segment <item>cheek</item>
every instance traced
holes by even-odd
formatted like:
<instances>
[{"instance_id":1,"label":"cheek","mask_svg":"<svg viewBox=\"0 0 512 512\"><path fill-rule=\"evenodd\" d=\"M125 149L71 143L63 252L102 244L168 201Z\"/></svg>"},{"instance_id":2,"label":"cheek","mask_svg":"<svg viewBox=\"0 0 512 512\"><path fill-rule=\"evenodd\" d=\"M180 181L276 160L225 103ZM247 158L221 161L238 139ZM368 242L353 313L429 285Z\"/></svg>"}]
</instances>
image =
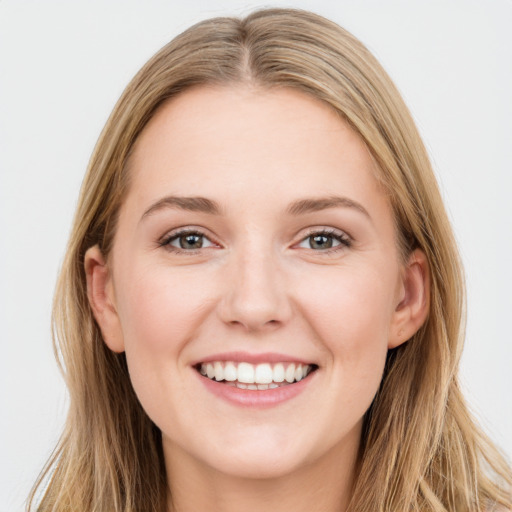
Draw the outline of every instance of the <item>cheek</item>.
<instances>
[{"instance_id":1,"label":"cheek","mask_svg":"<svg viewBox=\"0 0 512 512\"><path fill-rule=\"evenodd\" d=\"M183 398L186 394L186 387L188 366L182 364L183 355L189 341L194 338L207 313L209 289L191 275L187 275L187 269L175 269L154 265L137 265L133 263L128 273L119 272L119 285L116 289L118 311L121 321L127 361L133 387L143 407L149 416L157 425L166 425L171 423L170 418L178 417L183 406Z\"/></svg>"},{"instance_id":2,"label":"cheek","mask_svg":"<svg viewBox=\"0 0 512 512\"><path fill-rule=\"evenodd\" d=\"M119 279L125 285L119 291L119 311L127 352L140 350L157 355L169 352L177 352L191 335L206 313L209 303L208 298L209 290L196 275L187 276L187 271L182 269L161 268L155 265L144 267L132 267L129 279Z\"/></svg>"},{"instance_id":3,"label":"cheek","mask_svg":"<svg viewBox=\"0 0 512 512\"><path fill-rule=\"evenodd\" d=\"M302 310L315 338L321 341L324 350L330 353L328 357L337 381L332 387L333 394L337 396L341 395L345 405L359 400L364 409L369 406L380 383L387 353L389 334L393 316L394 284L393 273L376 270L348 268L338 268L333 272L326 272L323 276L319 274L303 283L302 296Z\"/></svg>"},{"instance_id":4,"label":"cheek","mask_svg":"<svg viewBox=\"0 0 512 512\"><path fill-rule=\"evenodd\" d=\"M383 343L387 346L387 341L393 316L393 306L395 281L390 271L364 268L345 267L329 270L331 272L317 273L302 284L300 293L303 313L311 324L333 352L343 351L347 358L356 355L367 347L376 347Z\"/></svg>"}]
</instances>

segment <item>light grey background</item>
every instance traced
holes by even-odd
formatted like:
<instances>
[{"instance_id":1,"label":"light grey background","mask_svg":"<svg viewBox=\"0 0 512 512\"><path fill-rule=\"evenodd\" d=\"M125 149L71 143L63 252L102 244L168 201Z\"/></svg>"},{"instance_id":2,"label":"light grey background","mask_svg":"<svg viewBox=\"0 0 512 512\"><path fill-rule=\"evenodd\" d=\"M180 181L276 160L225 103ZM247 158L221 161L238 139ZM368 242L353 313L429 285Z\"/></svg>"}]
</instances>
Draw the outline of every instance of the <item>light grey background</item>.
<instances>
[{"instance_id":1,"label":"light grey background","mask_svg":"<svg viewBox=\"0 0 512 512\"><path fill-rule=\"evenodd\" d=\"M462 378L467 397L484 427L510 457L512 453L512 339L510 325L512 314L512 36L512 4L511 0L473 1L356 0L276 1L271 4L232 0L198 1L90 0L60 1L0 0L0 319L2 330L0 341L1 408L0 425L0 511L20 511L30 487L57 440L66 415L66 393L53 358L49 330L51 301L56 277L63 254L81 179L100 131L120 93L139 67L157 50L188 25L207 17L228 14L243 15L255 8L269 5L308 8L333 19L363 40L378 57L397 84L412 111L432 157L466 265L469 299L467 344L462 367Z\"/></svg>"}]
</instances>

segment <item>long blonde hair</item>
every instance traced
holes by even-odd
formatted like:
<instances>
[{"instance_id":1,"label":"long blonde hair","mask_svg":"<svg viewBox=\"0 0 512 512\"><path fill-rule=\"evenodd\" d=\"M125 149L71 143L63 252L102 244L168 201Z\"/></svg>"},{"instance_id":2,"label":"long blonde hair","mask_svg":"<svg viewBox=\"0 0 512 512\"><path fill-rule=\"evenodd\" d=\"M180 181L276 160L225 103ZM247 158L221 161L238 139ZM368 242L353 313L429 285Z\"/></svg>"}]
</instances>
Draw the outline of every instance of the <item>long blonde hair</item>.
<instances>
[{"instance_id":1,"label":"long blonde hair","mask_svg":"<svg viewBox=\"0 0 512 512\"><path fill-rule=\"evenodd\" d=\"M233 84L249 82L264 88L291 87L326 102L360 134L380 168L379 178L388 193L395 216L399 241L404 255L418 247L427 255L431 274L430 315L421 329L406 343L389 352L381 386L365 418L359 465L350 510L360 512L408 511L480 512L500 506L511 507L512 476L505 460L475 424L461 394L457 378L464 333L464 280L457 248L425 148L405 104L388 76L362 43L334 23L309 12L286 9L268 9L255 12L244 19L216 18L194 25L158 52L128 85L105 126L92 157L82 188L73 228L56 291L53 316L55 348L70 393L70 408L63 436L31 494L28 507L44 512L83 511L141 512L165 510L167 488L160 433L142 409L131 386L124 354L115 354L106 347L88 304L84 266L85 250L97 243L106 256L111 249L118 211L129 187L128 156L139 134L161 104L186 89L201 84ZM37 490L44 488L39 504L35 506Z\"/></svg>"}]
</instances>

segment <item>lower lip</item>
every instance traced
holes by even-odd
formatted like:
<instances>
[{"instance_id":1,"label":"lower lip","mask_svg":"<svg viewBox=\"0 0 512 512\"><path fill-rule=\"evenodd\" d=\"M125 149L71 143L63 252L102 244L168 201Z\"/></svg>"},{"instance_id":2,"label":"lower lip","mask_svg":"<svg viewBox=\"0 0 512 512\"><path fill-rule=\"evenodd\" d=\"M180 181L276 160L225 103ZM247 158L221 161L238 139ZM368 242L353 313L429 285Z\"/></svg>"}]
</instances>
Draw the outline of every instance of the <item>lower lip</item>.
<instances>
[{"instance_id":1,"label":"lower lip","mask_svg":"<svg viewBox=\"0 0 512 512\"><path fill-rule=\"evenodd\" d=\"M304 391L311 383L315 377L317 370L312 372L305 378L298 382L276 388L264 390L257 390L241 389L221 383L203 376L197 371L196 374L208 391L228 402L238 406L256 408L268 408L276 406L294 398Z\"/></svg>"}]
</instances>

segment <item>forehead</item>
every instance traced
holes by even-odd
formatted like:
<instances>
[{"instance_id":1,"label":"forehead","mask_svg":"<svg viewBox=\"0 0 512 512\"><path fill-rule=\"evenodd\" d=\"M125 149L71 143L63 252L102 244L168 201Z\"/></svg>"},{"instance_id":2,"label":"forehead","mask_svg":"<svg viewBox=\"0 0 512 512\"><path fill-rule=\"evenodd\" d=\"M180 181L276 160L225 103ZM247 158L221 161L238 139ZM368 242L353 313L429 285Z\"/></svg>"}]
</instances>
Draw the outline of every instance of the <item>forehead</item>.
<instances>
[{"instance_id":1,"label":"forehead","mask_svg":"<svg viewBox=\"0 0 512 512\"><path fill-rule=\"evenodd\" d=\"M268 202L274 199L286 202L301 194L305 196L333 194L333 187L356 196L367 193L383 196L375 178L377 169L363 141L332 108L320 101L301 92L289 89L263 89L240 85L234 86L193 88L165 103L156 113L137 140L130 160L131 183L130 196L145 205L163 193L205 196L215 196L220 200L241 197L246 201L264 199Z\"/></svg>"}]
</instances>

